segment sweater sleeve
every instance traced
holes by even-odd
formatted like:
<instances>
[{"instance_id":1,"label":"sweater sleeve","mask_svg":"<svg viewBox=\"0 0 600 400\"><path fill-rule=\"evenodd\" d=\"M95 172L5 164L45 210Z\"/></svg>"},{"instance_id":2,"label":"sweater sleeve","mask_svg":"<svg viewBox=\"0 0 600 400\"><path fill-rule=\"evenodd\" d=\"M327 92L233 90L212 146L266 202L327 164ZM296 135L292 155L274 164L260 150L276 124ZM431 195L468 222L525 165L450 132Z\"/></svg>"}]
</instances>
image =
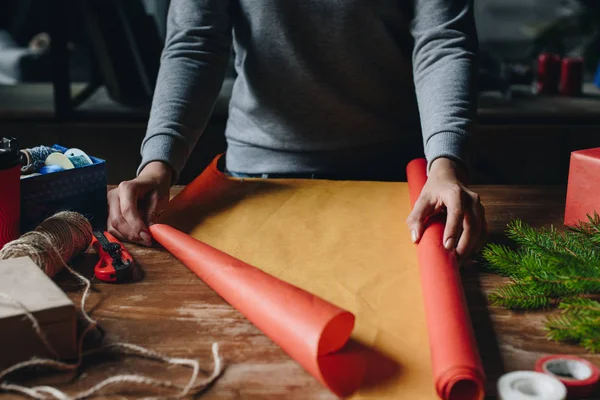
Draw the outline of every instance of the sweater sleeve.
<instances>
[{"instance_id":1,"label":"sweater sleeve","mask_svg":"<svg viewBox=\"0 0 600 400\"><path fill-rule=\"evenodd\" d=\"M415 40L413 52L413 74L422 128L425 153L429 166L438 157L447 157L468 165L468 149L470 142L472 120L475 108L475 63L478 44L473 13L472 0L414 0L414 18L411 24L411 32Z\"/></svg>"},{"instance_id":2,"label":"sweater sleeve","mask_svg":"<svg viewBox=\"0 0 600 400\"><path fill-rule=\"evenodd\" d=\"M169 8L166 40L155 90L146 134L141 147L142 162L139 168L138 173L151 161L161 161L167 163L173 170L177 179L198 139L207 124L223 82L231 49L232 29L228 10L229 0L172 0Z\"/></svg>"}]
</instances>

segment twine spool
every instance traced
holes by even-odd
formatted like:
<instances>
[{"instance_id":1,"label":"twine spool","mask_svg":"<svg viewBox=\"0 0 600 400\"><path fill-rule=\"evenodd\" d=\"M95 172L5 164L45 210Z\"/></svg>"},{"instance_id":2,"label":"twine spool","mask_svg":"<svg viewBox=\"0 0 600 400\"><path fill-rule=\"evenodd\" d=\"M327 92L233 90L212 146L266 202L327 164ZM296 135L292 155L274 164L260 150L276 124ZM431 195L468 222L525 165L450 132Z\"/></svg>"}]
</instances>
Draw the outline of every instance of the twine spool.
<instances>
[{"instance_id":1,"label":"twine spool","mask_svg":"<svg viewBox=\"0 0 600 400\"><path fill-rule=\"evenodd\" d=\"M47 146L38 146L32 148L26 149L22 149L21 152L23 156L22 159L22 166L21 170L23 174L29 174L37 172L40 168L44 166L47 158L50 154L60 152L60 151L54 148Z\"/></svg>"},{"instance_id":2,"label":"twine spool","mask_svg":"<svg viewBox=\"0 0 600 400\"><path fill-rule=\"evenodd\" d=\"M27 233L20 238L8 243L0 252L0 260L28 256L51 278L63 268L65 264L87 249L92 240L92 228L88 220L80 214L75 212L64 211L56 214L43 221L35 230Z\"/></svg>"}]
</instances>

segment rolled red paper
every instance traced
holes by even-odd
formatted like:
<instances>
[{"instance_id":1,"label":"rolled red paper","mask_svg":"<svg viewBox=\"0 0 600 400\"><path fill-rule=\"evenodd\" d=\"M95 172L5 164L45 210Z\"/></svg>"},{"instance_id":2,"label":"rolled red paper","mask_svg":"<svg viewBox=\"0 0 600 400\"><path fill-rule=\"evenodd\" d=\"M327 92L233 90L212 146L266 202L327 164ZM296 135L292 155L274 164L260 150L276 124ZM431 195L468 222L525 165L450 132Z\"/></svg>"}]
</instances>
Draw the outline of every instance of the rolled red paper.
<instances>
[{"instance_id":1,"label":"rolled red paper","mask_svg":"<svg viewBox=\"0 0 600 400\"><path fill-rule=\"evenodd\" d=\"M357 352L341 350L349 339L354 326L354 315L314 295L264 272L167 225L156 224L149 227L153 238L177 258L215 291L283 349L305 369L338 396L348 396L358 388L366 371L363 356Z\"/></svg>"},{"instance_id":2,"label":"rolled red paper","mask_svg":"<svg viewBox=\"0 0 600 400\"><path fill-rule=\"evenodd\" d=\"M461 279L455 254L446 250L443 245L444 224L442 220L435 218L428 221L426 229L417 247L417 253L431 354L433 375L438 395L444 400L478 400L483 398L484 392L485 377L464 295ZM427 180L426 168L428 163L423 159L416 159L407 165L407 174L410 198L413 207Z\"/></svg>"}]
</instances>

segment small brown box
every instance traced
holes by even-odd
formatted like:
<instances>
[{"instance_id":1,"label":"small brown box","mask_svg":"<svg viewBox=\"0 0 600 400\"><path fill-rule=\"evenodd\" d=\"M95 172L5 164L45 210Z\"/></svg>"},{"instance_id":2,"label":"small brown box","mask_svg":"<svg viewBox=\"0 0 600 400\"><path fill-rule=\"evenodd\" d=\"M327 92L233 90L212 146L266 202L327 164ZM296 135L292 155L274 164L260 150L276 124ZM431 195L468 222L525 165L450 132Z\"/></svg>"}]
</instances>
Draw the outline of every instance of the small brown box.
<instances>
[{"instance_id":1,"label":"small brown box","mask_svg":"<svg viewBox=\"0 0 600 400\"><path fill-rule=\"evenodd\" d=\"M61 358L74 358L76 354L76 309L74 304L58 286L28 257L0 261L0 292L8 295L17 300L23 305L34 315L50 344ZM31 322L20 307L0 298L0 370L35 356L40 357L56 357L48 351L36 333Z\"/></svg>"}]
</instances>

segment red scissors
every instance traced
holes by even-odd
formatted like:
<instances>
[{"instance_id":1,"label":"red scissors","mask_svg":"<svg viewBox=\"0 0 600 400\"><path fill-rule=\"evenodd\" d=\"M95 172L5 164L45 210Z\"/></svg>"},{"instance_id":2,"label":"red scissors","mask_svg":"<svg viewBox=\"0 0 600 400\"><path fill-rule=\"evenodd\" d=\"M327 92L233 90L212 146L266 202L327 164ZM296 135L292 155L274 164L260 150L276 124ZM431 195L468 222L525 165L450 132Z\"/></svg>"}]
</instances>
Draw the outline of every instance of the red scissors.
<instances>
[{"instance_id":1,"label":"red scissors","mask_svg":"<svg viewBox=\"0 0 600 400\"><path fill-rule=\"evenodd\" d=\"M132 256L122 244L122 243L109 233L100 231L93 231L92 245L100 258L95 267L94 271L96 278L104 282L117 283L124 282L132 280L134 261Z\"/></svg>"}]
</instances>

